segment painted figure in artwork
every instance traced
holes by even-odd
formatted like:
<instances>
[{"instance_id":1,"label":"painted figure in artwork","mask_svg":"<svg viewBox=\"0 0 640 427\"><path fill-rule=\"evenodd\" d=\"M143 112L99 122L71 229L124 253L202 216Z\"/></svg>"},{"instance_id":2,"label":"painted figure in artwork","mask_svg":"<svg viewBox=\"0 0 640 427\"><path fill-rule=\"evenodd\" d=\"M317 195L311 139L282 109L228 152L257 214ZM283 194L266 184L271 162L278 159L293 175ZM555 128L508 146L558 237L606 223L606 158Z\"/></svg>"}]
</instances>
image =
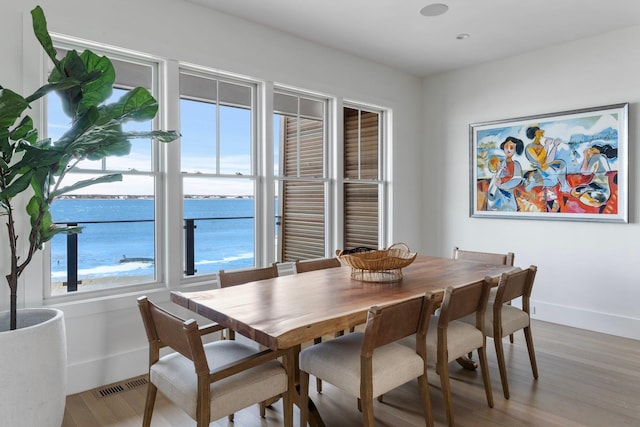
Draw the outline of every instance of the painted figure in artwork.
<instances>
[{"instance_id":1,"label":"painted figure in artwork","mask_svg":"<svg viewBox=\"0 0 640 427\"><path fill-rule=\"evenodd\" d=\"M556 151L558 146L562 141L558 139L544 138L544 145L541 143L544 136L544 130L537 126L527 127L526 136L533 141L526 146L526 156L534 169L529 175L525 190L529 191L533 188L538 186L547 188L556 186L560 182L562 192L569 192L570 188L566 179L566 166L563 160L555 160Z\"/></svg>"},{"instance_id":2,"label":"painted figure in artwork","mask_svg":"<svg viewBox=\"0 0 640 427\"><path fill-rule=\"evenodd\" d=\"M497 211L517 211L517 204L512 190L523 181L522 168L518 161L513 160L514 153L520 155L524 152L524 145L523 141L517 138L509 136L501 143L500 147L503 151L505 156L502 161L497 155L493 157L489 160L488 169L494 174L489 185L487 198L488 210Z\"/></svg>"},{"instance_id":3,"label":"painted figure in artwork","mask_svg":"<svg viewBox=\"0 0 640 427\"><path fill-rule=\"evenodd\" d=\"M609 178L607 174L610 170L608 159L613 159L617 157L617 149L609 145L601 145L595 144L584 149L584 157L581 169L582 175L594 175L588 183L577 186L570 193L584 204L593 207L600 207L605 205L611 196Z\"/></svg>"}]
</instances>

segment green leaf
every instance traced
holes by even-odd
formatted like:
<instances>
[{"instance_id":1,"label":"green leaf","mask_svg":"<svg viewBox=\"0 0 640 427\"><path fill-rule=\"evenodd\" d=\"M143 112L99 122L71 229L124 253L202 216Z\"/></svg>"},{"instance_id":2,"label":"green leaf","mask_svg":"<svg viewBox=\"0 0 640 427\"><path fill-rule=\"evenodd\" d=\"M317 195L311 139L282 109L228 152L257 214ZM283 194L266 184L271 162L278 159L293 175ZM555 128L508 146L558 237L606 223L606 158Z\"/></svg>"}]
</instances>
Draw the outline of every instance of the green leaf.
<instances>
[{"instance_id":1,"label":"green leaf","mask_svg":"<svg viewBox=\"0 0 640 427\"><path fill-rule=\"evenodd\" d=\"M0 89L0 129L7 129L13 125L16 121L29 106L28 101L20 95L8 89Z\"/></svg>"},{"instance_id":2,"label":"green leaf","mask_svg":"<svg viewBox=\"0 0 640 427\"><path fill-rule=\"evenodd\" d=\"M75 50L70 50L60 62L59 68L52 70L47 81L51 84L56 84L62 81L66 78L73 78L82 82L86 77L87 72L84 64ZM83 96L82 91L82 85L73 86L57 92L61 100L62 108L66 115L72 118L76 116L78 108Z\"/></svg>"},{"instance_id":3,"label":"green leaf","mask_svg":"<svg viewBox=\"0 0 640 427\"><path fill-rule=\"evenodd\" d=\"M64 91L81 85L81 81L75 78L65 78L56 82L45 85L41 87L26 99L30 103L44 96L52 91Z\"/></svg>"},{"instance_id":4,"label":"green leaf","mask_svg":"<svg viewBox=\"0 0 640 427\"><path fill-rule=\"evenodd\" d=\"M102 118L106 120L116 120L120 122L131 120L140 121L145 121L153 119L157 113L158 107L157 101L154 98L147 90L141 87L137 87L123 95L116 103L110 104L101 108Z\"/></svg>"},{"instance_id":5,"label":"green leaf","mask_svg":"<svg viewBox=\"0 0 640 427\"><path fill-rule=\"evenodd\" d=\"M33 121L30 116L25 116L17 126L11 131L9 136L12 140L16 141L20 139L29 138L33 130ZM37 138L37 131L36 136Z\"/></svg>"},{"instance_id":6,"label":"green leaf","mask_svg":"<svg viewBox=\"0 0 640 427\"><path fill-rule=\"evenodd\" d=\"M103 176L86 180L78 181L72 185L61 188L56 191L52 191L49 196L50 198L54 198L67 193L83 188L95 185L95 184L122 181L122 174L109 174Z\"/></svg>"},{"instance_id":7,"label":"green leaf","mask_svg":"<svg viewBox=\"0 0 640 427\"><path fill-rule=\"evenodd\" d=\"M87 81L83 85L83 97L82 104L83 108L78 110L81 112L85 109L93 106L97 106L103 103L111 96L113 84L115 81L115 70L110 60L105 56L99 56L89 50L84 50L80 57L85 67L86 72L96 77Z\"/></svg>"},{"instance_id":8,"label":"green leaf","mask_svg":"<svg viewBox=\"0 0 640 427\"><path fill-rule=\"evenodd\" d=\"M160 142L165 143L171 142L177 139L182 135L176 131L167 131L156 130L152 131L131 131L124 134L127 139L146 139L153 138Z\"/></svg>"},{"instance_id":9,"label":"green leaf","mask_svg":"<svg viewBox=\"0 0 640 427\"><path fill-rule=\"evenodd\" d=\"M36 169L44 167L48 167L59 164L63 160L66 155L64 151L52 147L48 148L46 147L42 148L35 145L24 145L23 149L25 153L20 161L16 162L13 167L17 170L19 169L24 171L32 169Z\"/></svg>"},{"instance_id":10,"label":"green leaf","mask_svg":"<svg viewBox=\"0 0 640 427\"><path fill-rule=\"evenodd\" d=\"M32 174L31 170L25 174L21 175L7 186L4 190L0 192L0 199L4 200L6 199L10 199L21 193L28 188L31 182Z\"/></svg>"},{"instance_id":11,"label":"green leaf","mask_svg":"<svg viewBox=\"0 0 640 427\"><path fill-rule=\"evenodd\" d=\"M77 118L70 129L65 132L57 142L55 146L69 153L74 151L68 151L67 147L79 139L95 124L98 119L100 114L97 108L94 107L89 109ZM78 157L82 157L82 153L78 152Z\"/></svg>"},{"instance_id":12,"label":"green leaf","mask_svg":"<svg viewBox=\"0 0 640 427\"><path fill-rule=\"evenodd\" d=\"M56 66L58 66L58 62L56 58L57 52L54 47L50 36L47 29L47 25L43 10L40 6L36 6L31 12L34 32L36 37L49 57Z\"/></svg>"}]
</instances>

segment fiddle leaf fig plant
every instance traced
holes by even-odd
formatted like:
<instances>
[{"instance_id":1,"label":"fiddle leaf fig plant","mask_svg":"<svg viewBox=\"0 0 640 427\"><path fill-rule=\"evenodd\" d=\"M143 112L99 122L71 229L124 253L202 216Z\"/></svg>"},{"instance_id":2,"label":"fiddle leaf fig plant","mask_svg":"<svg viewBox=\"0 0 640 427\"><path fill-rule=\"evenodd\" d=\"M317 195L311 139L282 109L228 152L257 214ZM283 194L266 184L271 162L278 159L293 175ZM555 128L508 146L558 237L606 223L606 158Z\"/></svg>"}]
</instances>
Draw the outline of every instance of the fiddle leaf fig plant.
<instances>
[{"instance_id":1,"label":"fiddle leaf fig plant","mask_svg":"<svg viewBox=\"0 0 640 427\"><path fill-rule=\"evenodd\" d=\"M48 77L48 82L33 93L25 97L0 85L0 216L6 217L10 266L6 279L10 290L10 329L16 329L18 279L32 260L35 253L56 235L79 233L82 228L55 224L51 215L50 207L55 198L72 191L97 184L122 180L122 174L109 174L91 179L76 181L67 186L63 185L64 177L82 160L100 160L108 156L120 156L129 154L132 139L151 138L161 142L170 142L180 137L176 131L156 131L136 132L123 130L123 124L130 121L150 121L158 112L158 103L146 88L139 87L129 91L114 103L106 103L112 93L116 70L109 59L86 50L79 54L73 49L59 60L48 31L45 17L41 7L37 6L31 12L35 36L54 66ZM40 139L28 111L33 103L52 91L56 92L62 101L62 108L71 120L71 126L58 140ZM16 218L23 213L16 210L17 197L24 201L31 196L26 206L26 214L31 222L28 236L19 236Z\"/></svg>"}]
</instances>

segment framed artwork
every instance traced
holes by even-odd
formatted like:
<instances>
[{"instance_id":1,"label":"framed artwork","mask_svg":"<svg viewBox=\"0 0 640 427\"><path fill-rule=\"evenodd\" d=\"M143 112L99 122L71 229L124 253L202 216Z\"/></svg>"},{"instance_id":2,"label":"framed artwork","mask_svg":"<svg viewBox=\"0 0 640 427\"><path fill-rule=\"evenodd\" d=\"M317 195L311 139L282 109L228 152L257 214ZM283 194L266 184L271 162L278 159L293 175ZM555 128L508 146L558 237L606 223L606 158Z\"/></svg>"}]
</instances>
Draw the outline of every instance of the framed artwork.
<instances>
[{"instance_id":1,"label":"framed artwork","mask_svg":"<svg viewBox=\"0 0 640 427\"><path fill-rule=\"evenodd\" d=\"M473 124L470 125L470 217L483 217L628 222L628 103Z\"/></svg>"}]
</instances>

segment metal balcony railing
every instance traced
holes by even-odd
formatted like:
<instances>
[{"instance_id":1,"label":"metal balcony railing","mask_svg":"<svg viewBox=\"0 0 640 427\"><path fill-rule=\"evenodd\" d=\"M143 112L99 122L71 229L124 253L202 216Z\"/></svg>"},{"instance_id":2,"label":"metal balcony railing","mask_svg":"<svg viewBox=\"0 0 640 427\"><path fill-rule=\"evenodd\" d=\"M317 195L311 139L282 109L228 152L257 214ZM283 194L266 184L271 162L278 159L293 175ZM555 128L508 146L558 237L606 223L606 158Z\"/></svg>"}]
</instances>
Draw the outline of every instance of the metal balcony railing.
<instances>
[{"instance_id":1,"label":"metal balcony railing","mask_svg":"<svg viewBox=\"0 0 640 427\"><path fill-rule=\"evenodd\" d=\"M196 221L215 221L238 220L253 220L254 216L240 216L236 217L210 217L188 218L184 219L184 273L188 276L195 275L197 271L195 267L196 230L197 228ZM78 288L78 284L82 282L78 277L78 234L71 234L66 236L66 251L67 279L65 283L68 292L75 292ZM155 220L114 220L110 221L63 222L56 223L60 225L77 226L85 227L92 225L125 223L129 224L140 223L153 223Z\"/></svg>"}]
</instances>

